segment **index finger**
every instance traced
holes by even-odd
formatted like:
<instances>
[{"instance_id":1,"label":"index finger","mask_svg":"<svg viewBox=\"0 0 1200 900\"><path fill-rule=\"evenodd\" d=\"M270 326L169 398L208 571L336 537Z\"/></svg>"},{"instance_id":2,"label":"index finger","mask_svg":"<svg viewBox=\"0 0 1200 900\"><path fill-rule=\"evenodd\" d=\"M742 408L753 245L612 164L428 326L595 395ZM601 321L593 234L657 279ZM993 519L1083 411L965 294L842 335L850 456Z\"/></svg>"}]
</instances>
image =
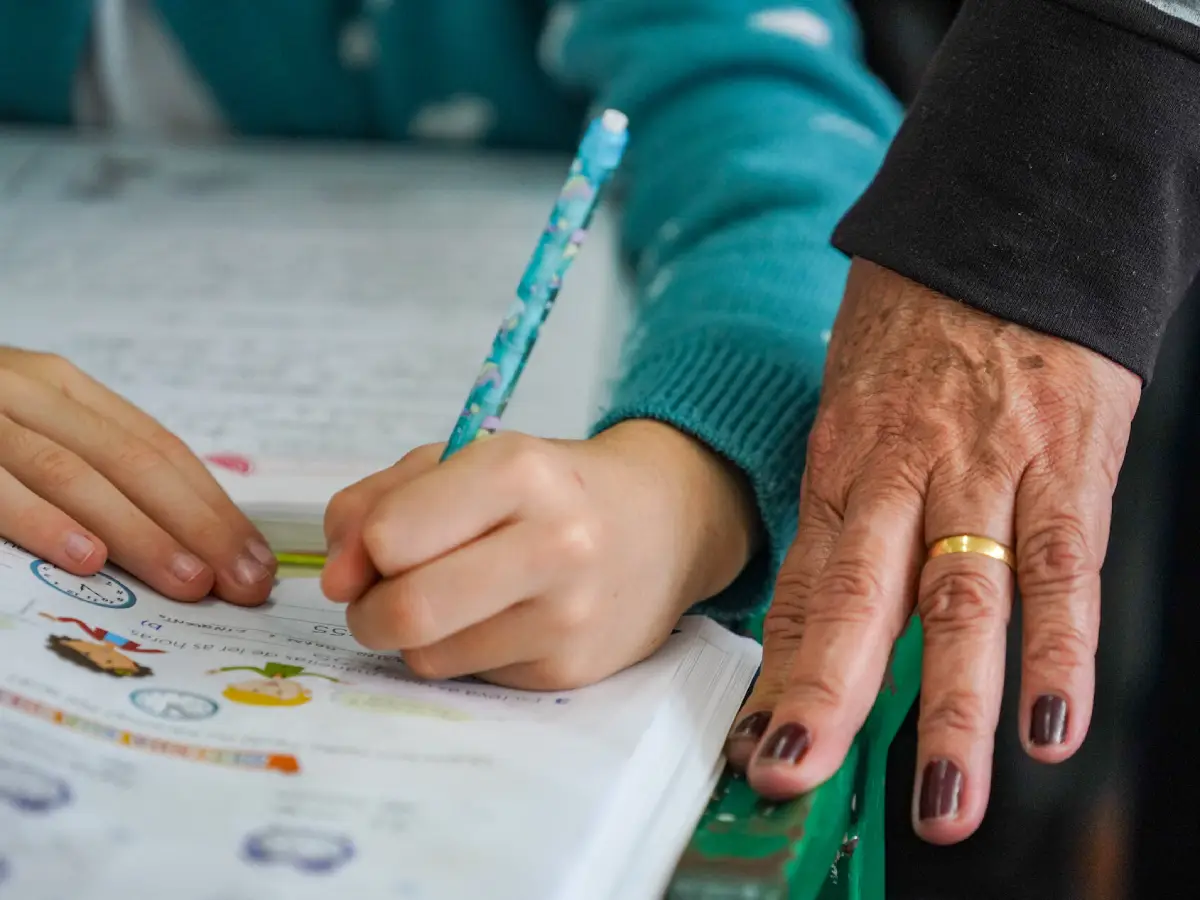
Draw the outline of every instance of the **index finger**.
<instances>
[{"instance_id":1,"label":"index finger","mask_svg":"<svg viewBox=\"0 0 1200 900\"><path fill-rule=\"evenodd\" d=\"M544 501L558 482L548 443L509 433L474 443L424 474L384 497L363 524L363 539L372 563L382 576L391 577L449 552L515 519L532 502Z\"/></svg>"},{"instance_id":2,"label":"index finger","mask_svg":"<svg viewBox=\"0 0 1200 900\"><path fill-rule=\"evenodd\" d=\"M748 770L749 782L761 795L782 800L808 791L827 780L841 764L881 688L892 645L903 628L912 607L922 545L922 496L903 480L884 475L863 483L850 494L843 531L806 604L803 632L786 686Z\"/></svg>"},{"instance_id":3,"label":"index finger","mask_svg":"<svg viewBox=\"0 0 1200 900\"><path fill-rule=\"evenodd\" d=\"M254 535L266 543L258 531L222 488L206 466L184 441L167 429L153 417L78 369L72 369L71 376L51 379L66 395L99 414L116 422L126 431L154 447L180 474L194 492L231 528L249 539Z\"/></svg>"},{"instance_id":4,"label":"index finger","mask_svg":"<svg viewBox=\"0 0 1200 900\"><path fill-rule=\"evenodd\" d=\"M327 558L321 576L322 591L332 602L349 603L358 599L378 581L379 575L368 555L362 536L363 525L383 497L436 465L443 445L429 445L410 452L395 464L371 475L339 492L328 504L325 515L324 526L327 548Z\"/></svg>"}]
</instances>

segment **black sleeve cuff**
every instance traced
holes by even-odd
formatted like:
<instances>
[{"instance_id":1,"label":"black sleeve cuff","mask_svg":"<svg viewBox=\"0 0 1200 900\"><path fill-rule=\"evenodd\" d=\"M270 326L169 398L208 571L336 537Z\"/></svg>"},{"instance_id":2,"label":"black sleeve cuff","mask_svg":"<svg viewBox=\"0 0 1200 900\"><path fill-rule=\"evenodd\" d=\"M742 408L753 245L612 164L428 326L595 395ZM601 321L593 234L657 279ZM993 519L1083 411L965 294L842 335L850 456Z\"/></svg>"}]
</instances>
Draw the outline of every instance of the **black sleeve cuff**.
<instances>
[{"instance_id":1,"label":"black sleeve cuff","mask_svg":"<svg viewBox=\"0 0 1200 900\"><path fill-rule=\"evenodd\" d=\"M1166 323L1200 269L1200 30L1135 0L966 0L876 178L835 230L834 245L848 255L861 256L990 314L1088 346L1148 380Z\"/></svg>"}]
</instances>

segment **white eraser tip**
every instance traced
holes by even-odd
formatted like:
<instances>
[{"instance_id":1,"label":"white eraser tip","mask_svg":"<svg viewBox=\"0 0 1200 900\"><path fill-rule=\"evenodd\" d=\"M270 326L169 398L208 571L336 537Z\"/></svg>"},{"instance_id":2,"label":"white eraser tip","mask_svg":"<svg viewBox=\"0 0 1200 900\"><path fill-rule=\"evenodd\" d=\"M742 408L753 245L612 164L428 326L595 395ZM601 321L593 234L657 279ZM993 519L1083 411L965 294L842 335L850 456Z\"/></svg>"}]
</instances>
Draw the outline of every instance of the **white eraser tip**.
<instances>
[{"instance_id":1,"label":"white eraser tip","mask_svg":"<svg viewBox=\"0 0 1200 900\"><path fill-rule=\"evenodd\" d=\"M614 109L606 109L603 113L601 119L602 127L611 132L620 132L626 130L628 123L628 119L626 115L618 110Z\"/></svg>"}]
</instances>

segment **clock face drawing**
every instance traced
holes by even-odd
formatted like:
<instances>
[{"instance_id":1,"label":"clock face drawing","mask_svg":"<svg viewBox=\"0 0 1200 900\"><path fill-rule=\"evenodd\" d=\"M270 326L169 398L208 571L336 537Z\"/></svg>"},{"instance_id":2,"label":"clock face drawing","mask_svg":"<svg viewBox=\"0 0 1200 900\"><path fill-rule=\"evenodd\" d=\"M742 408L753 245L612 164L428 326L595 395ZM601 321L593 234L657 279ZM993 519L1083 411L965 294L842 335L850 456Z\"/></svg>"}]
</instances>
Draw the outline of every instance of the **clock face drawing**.
<instances>
[{"instance_id":1,"label":"clock face drawing","mask_svg":"<svg viewBox=\"0 0 1200 900\"><path fill-rule=\"evenodd\" d=\"M69 803L72 797L71 790L64 781L53 775L15 761L0 758L0 802L25 813L45 813L59 808Z\"/></svg>"},{"instance_id":2,"label":"clock face drawing","mask_svg":"<svg viewBox=\"0 0 1200 900\"><path fill-rule=\"evenodd\" d=\"M205 696L184 691L160 688L134 690L130 695L130 700L134 706L143 712L156 718L171 721L196 721L210 718L218 712L219 706L217 702Z\"/></svg>"},{"instance_id":3,"label":"clock face drawing","mask_svg":"<svg viewBox=\"0 0 1200 900\"><path fill-rule=\"evenodd\" d=\"M244 847L245 857L252 863L284 865L300 871L313 874L330 872L348 863L354 857L354 845L346 836L302 828L277 826L263 829L247 837Z\"/></svg>"},{"instance_id":4,"label":"clock face drawing","mask_svg":"<svg viewBox=\"0 0 1200 900\"><path fill-rule=\"evenodd\" d=\"M77 600L97 606L113 609L122 609L132 607L136 601L135 595L129 588L113 577L102 572L89 576L80 576L69 573L44 560L35 560L30 567L35 576L44 583L58 591Z\"/></svg>"}]
</instances>

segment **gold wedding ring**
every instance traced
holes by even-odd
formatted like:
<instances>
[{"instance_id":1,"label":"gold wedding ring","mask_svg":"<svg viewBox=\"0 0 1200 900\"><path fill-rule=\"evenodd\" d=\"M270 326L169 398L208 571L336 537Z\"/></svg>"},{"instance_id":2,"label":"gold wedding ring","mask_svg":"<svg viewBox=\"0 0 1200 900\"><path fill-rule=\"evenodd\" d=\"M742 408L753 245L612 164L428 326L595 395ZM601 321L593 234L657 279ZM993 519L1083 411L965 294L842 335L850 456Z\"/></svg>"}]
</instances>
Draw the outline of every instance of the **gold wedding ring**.
<instances>
[{"instance_id":1,"label":"gold wedding ring","mask_svg":"<svg viewBox=\"0 0 1200 900\"><path fill-rule=\"evenodd\" d=\"M1012 570L1016 570L1016 554L1008 547L987 537L966 534L946 537L936 541L929 547L928 559L952 553L972 553L987 556L1002 562Z\"/></svg>"}]
</instances>

